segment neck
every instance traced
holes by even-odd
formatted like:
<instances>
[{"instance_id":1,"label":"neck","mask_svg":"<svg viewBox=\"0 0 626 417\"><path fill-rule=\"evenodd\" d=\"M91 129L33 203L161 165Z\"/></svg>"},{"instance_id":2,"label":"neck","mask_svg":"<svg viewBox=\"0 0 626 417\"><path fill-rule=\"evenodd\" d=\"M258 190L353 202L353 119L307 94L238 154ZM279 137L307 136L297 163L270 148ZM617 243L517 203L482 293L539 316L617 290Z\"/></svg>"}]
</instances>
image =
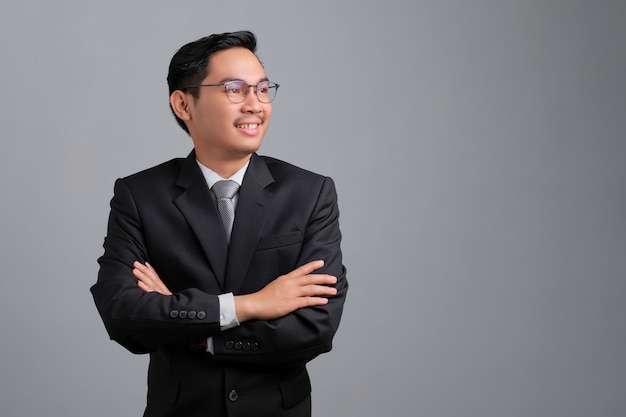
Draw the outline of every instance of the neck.
<instances>
[{"instance_id":1,"label":"neck","mask_svg":"<svg viewBox=\"0 0 626 417\"><path fill-rule=\"evenodd\" d=\"M196 151L196 157L200 163L214 171L221 177L225 179L229 178L242 168L251 158L251 154L246 155L245 157L237 158L230 158L224 159L213 157L210 155L201 155Z\"/></svg>"}]
</instances>

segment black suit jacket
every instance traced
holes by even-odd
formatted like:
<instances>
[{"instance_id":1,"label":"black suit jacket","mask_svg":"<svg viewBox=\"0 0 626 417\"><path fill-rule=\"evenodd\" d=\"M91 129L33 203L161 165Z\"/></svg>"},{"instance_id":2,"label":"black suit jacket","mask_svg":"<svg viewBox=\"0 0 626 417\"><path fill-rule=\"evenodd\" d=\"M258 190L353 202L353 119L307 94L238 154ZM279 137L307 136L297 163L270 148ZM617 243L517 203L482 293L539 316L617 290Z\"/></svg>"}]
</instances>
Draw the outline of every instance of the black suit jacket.
<instances>
[{"instance_id":1,"label":"black suit jacket","mask_svg":"<svg viewBox=\"0 0 626 417\"><path fill-rule=\"evenodd\" d=\"M106 238L97 282L91 289L96 304L110 337L134 353L150 353L146 416L310 416L310 384L305 364L318 355L330 350L333 337L338 327L348 286L342 261L336 192L332 180L271 158L253 155L239 191L230 247L227 245L215 202L192 152L186 159L175 159L150 169L116 181ZM338 294L325 306L301 309L282 318L269 321L254 320L225 331L220 330L218 294L231 292L236 295L256 292L276 278L308 262L322 258L326 265L318 272L336 275ZM131 271L134 260L150 262L174 295L166 296L140 291ZM215 354L199 351L191 346L213 336Z\"/></svg>"}]
</instances>

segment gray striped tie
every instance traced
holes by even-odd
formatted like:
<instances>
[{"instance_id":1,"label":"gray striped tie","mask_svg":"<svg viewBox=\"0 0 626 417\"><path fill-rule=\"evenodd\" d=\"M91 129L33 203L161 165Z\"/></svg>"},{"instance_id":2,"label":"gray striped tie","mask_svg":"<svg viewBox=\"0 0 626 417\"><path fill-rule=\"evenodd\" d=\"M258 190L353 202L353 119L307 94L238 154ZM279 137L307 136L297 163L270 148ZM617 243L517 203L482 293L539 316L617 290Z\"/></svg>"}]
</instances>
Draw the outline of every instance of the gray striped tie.
<instances>
[{"instance_id":1,"label":"gray striped tie","mask_svg":"<svg viewBox=\"0 0 626 417\"><path fill-rule=\"evenodd\" d=\"M232 199L240 187L237 183L231 180L220 180L213 185L212 189L216 196L217 200L217 208L224 226L227 242L230 243L230 239L234 218L234 207Z\"/></svg>"}]
</instances>

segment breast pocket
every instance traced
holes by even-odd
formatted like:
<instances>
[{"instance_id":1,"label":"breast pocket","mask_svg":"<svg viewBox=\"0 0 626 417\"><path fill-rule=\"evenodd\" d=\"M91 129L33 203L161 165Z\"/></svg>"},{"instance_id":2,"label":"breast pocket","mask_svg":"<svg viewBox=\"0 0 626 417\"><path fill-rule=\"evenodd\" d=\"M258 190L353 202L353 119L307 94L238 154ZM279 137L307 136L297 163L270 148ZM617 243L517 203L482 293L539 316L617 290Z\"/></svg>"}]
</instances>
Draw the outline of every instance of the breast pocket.
<instances>
[{"instance_id":1,"label":"breast pocket","mask_svg":"<svg viewBox=\"0 0 626 417\"><path fill-rule=\"evenodd\" d=\"M295 269L302 247L303 237L301 231L296 231L285 234L266 236L259 240L251 265L249 272L254 278L253 282L260 287L252 289L258 290L271 281L282 275L286 274Z\"/></svg>"},{"instance_id":2,"label":"breast pocket","mask_svg":"<svg viewBox=\"0 0 626 417\"><path fill-rule=\"evenodd\" d=\"M302 242L302 235L300 231L295 231L287 234L267 236L260 239L257 247L257 251L260 251L277 248L299 244Z\"/></svg>"}]
</instances>

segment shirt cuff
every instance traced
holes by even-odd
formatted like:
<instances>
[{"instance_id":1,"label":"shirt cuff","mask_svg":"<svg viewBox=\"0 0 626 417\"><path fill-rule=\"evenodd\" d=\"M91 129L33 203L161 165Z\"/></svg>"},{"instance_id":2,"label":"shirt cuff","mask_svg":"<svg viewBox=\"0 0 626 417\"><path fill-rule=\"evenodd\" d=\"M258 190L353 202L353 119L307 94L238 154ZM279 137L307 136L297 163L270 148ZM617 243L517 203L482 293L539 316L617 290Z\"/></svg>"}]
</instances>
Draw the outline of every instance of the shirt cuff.
<instances>
[{"instance_id":1,"label":"shirt cuff","mask_svg":"<svg viewBox=\"0 0 626 417\"><path fill-rule=\"evenodd\" d=\"M235 327L239 326L240 324L237 319L235 309L234 297L232 293L218 295L220 307L220 326L222 331Z\"/></svg>"},{"instance_id":2,"label":"shirt cuff","mask_svg":"<svg viewBox=\"0 0 626 417\"><path fill-rule=\"evenodd\" d=\"M236 318L235 309L234 297L232 293L227 293L225 294L218 295L218 297L220 308L220 327L222 331L235 327L239 326L240 324ZM213 337L209 337L207 340L207 346L206 351L214 355Z\"/></svg>"}]
</instances>

